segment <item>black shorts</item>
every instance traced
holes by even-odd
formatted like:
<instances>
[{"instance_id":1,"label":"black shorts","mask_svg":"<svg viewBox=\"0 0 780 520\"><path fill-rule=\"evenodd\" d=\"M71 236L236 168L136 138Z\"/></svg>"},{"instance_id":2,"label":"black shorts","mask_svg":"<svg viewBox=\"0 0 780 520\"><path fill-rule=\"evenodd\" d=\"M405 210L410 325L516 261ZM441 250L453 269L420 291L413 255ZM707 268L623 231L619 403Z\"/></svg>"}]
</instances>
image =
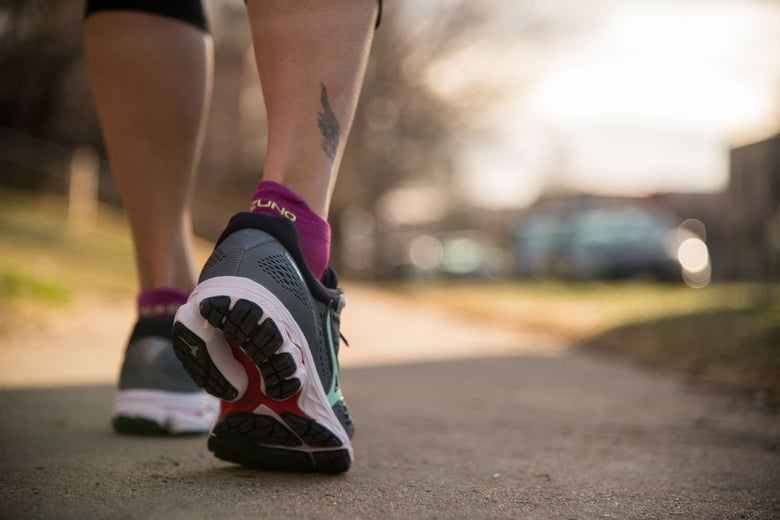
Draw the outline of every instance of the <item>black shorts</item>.
<instances>
[{"instance_id":1,"label":"black shorts","mask_svg":"<svg viewBox=\"0 0 780 520\"><path fill-rule=\"evenodd\" d=\"M209 25L201 0L86 0L86 16L94 12L108 10L132 10L149 12L181 20L196 26L204 31L209 33ZM382 17L382 0L377 0L379 5L376 27L378 27Z\"/></svg>"}]
</instances>

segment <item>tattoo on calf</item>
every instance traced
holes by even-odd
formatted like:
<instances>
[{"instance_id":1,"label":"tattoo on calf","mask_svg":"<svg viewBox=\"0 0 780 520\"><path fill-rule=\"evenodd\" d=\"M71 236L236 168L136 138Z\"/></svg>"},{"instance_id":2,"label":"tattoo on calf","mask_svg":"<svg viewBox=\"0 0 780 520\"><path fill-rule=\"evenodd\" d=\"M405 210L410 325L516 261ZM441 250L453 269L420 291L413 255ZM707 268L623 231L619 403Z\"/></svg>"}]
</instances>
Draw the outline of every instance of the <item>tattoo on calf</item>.
<instances>
[{"instance_id":1,"label":"tattoo on calf","mask_svg":"<svg viewBox=\"0 0 780 520\"><path fill-rule=\"evenodd\" d=\"M332 162L335 158L339 143L341 131L339 123L334 114L329 103L326 86L321 82L321 90L320 103L323 111L318 114L318 123L321 134L323 138L321 146L325 153Z\"/></svg>"}]
</instances>

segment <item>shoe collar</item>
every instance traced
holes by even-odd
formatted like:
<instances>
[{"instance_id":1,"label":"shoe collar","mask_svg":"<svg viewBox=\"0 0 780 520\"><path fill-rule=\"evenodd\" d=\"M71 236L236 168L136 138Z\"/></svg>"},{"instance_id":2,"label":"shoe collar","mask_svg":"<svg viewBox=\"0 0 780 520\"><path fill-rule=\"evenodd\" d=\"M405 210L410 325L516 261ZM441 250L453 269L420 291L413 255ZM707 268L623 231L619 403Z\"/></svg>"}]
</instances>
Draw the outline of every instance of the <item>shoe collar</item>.
<instances>
[{"instance_id":1,"label":"shoe collar","mask_svg":"<svg viewBox=\"0 0 780 520\"><path fill-rule=\"evenodd\" d=\"M257 229L269 233L285 247L296 263L309 289L316 300L333 306L339 312L344 305L343 300L343 291L339 290L336 273L329 267L327 268L322 281L318 280L309 269L303 256L298 233L294 223L285 217L251 213L252 212L240 212L233 216L217 241L217 246L230 235L242 229Z\"/></svg>"}]
</instances>

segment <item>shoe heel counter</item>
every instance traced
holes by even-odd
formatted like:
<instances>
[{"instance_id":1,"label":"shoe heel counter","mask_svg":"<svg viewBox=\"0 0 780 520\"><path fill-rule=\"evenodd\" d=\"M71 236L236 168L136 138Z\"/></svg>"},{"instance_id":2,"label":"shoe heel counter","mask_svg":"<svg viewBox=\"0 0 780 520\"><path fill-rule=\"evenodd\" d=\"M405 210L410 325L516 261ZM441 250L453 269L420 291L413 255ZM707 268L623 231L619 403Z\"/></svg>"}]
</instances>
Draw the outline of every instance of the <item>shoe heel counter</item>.
<instances>
[{"instance_id":1,"label":"shoe heel counter","mask_svg":"<svg viewBox=\"0 0 780 520\"><path fill-rule=\"evenodd\" d=\"M128 347L120 372L119 385L119 390L134 389L150 389L177 392L195 392L199 388L194 384L184 370L173 352L170 340L158 337L151 336L134 340Z\"/></svg>"},{"instance_id":2,"label":"shoe heel counter","mask_svg":"<svg viewBox=\"0 0 780 520\"><path fill-rule=\"evenodd\" d=\"M275 238L269 233L256 229L243 229L232 234L223 240L215 249L203 268L199 283L211 278L226 276L240 277L249 279L268 289L280 299L298 321L307 322L312 321L313 305L304 277L289 251Z\"/></svg>"},{"instance_id":3,"label":"shoe heel counter","mask_svg":"<svg viewBox=\"0 0 780 520\"><path fill-rule=\"evenodd\" d=\"M271 235L263 231L255 229L244 229L233 233L219 243L207 260L201 272L199 283L207 279L222 276L238 276L245 261L246 254L256 248L266 245L272 246L276 241Z\"/></svg>"}]
</instances>

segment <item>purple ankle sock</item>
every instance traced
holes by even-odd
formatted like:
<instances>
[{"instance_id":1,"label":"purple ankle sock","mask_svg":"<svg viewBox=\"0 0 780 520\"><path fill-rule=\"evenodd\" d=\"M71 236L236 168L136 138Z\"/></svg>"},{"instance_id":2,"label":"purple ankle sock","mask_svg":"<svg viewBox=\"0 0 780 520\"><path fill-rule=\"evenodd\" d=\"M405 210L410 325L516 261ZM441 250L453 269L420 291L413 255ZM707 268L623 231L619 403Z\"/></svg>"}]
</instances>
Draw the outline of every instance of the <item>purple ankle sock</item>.
<instances>
[{"instance_id":1,"label":"purple ankle sock","mask_svg":"<svg viewBox=\"0 0 780 520\"><path fill-rule=\"evenodd\" d=\"M284 216L294 223L298 232L304 258L307 265L316 278L322 279L329 262L331 232L329 224L312 210L301 197L281 184L271 181L260 181L253 197L250 208L253 213L258 213L277 216Z\"/></svg>"},{"instance_id":2,"label":"purple ankle sock","mask_svg":"<svg viewBox=\"0 0 780 520\"><path fill-rule=\"evenodd\" d=\"M156 319L163 320L172 319L180 306L186 302L189 295L189 291L169 287L165 287L141 291L137 299L138 313L140 318Z\"/></svg>"}]
</instances>

